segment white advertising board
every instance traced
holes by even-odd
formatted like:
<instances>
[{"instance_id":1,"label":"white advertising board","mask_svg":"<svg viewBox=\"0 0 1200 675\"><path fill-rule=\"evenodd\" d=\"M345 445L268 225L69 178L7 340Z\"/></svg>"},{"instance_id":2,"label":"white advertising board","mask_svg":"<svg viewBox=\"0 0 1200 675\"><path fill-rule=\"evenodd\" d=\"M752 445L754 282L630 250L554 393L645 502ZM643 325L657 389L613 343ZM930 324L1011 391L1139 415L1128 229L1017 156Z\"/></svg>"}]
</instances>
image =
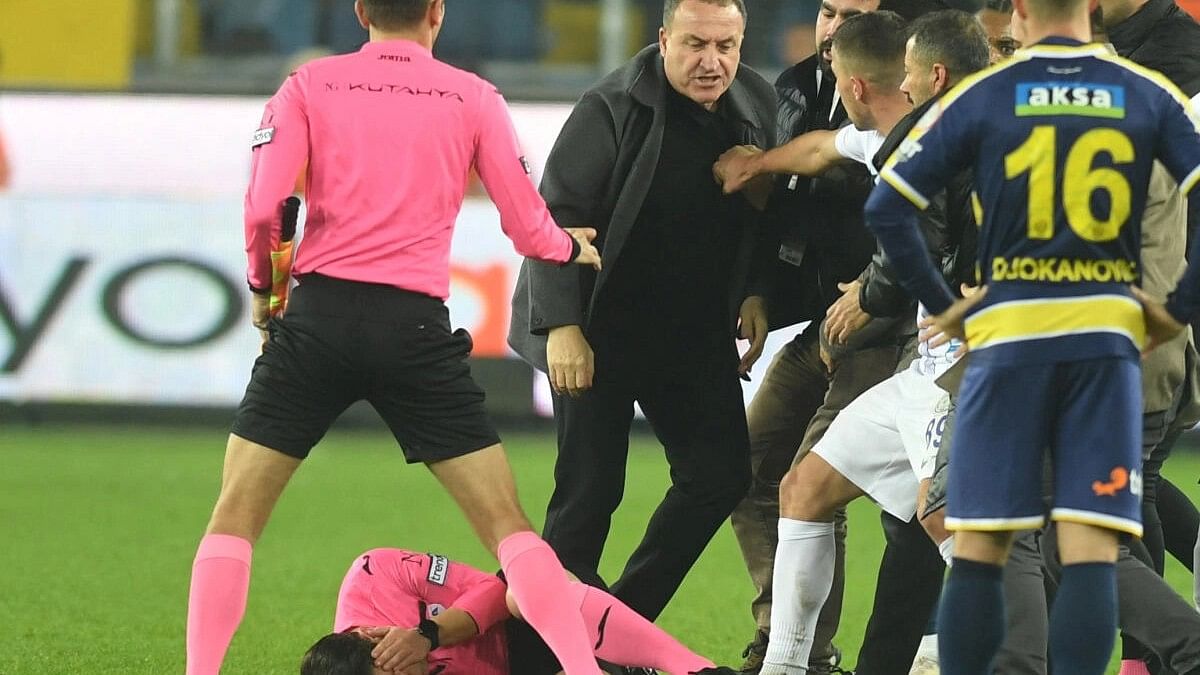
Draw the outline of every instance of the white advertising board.
<instances>
[{"instance_id":1,"label":"white advertising board","mask_svg":"<svg viewBox=\"0 0 1200 675\"><path fill-rule=\"evenodd\" d=\"M0 194L0 399L25 402L79 402L232 405L240 399L257 347L257 333L249 326L242 246L242 198L249 170L250 142L265 101L259 98L9 94L0 96L0 128L13 173L9 190ZM472 331L476 357L512 357L505 343L512 290L521 261L500 231L498 214L486 198L477 196L465 203L453 241L450 312L455 324ZM569 105L512 104L513 120L536 179L570 109ZM549 415L548 389L542 377L534 377L536 410ZM747 391L747 401L766 365L764 359ZM773 343L781 344L786 335L772 335Z\"/></svg>"}]
</instances>

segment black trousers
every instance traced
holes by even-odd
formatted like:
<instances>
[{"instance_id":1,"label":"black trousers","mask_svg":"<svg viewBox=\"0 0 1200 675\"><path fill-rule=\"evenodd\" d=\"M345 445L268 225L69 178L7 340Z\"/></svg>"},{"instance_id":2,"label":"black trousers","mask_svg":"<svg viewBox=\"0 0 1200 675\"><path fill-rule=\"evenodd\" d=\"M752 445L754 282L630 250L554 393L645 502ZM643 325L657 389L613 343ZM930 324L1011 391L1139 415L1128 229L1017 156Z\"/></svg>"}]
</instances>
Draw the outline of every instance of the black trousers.
<instances>
[{"instance_id":1,"label":"black trousers","mask_svg":"<svg viewBox=\"0 0 1200 675\"><path fill-rule=\"evenodd\" d=\"M871 616L867 625L855 672L862 675L908 675L929 618L937 604L940 595L945 566L940 554L915 517L908 523L883 512L880 517L887 543L880 566Z\"/></svg>"},{"instance_id":2,"label":"black trousers","mask_svg":"<svg viewBox=\"0 0 1200 675\"><path fill-rule=\"evenodd\" d=\"M751 477L748 438L742 393L737 372L738 357L731 334L691 335L644 329L638 332L609 330L589 336L595 355L596 372L592 389L577 398L555 395L554 408L558 434L558 456L555 468L555 488L549 504L543 535L567 569L589 584L605 586L597 571L614 512L622 501L634 404L639 403L667 456L672 483L650 520L646 532L610 592L651 621L661 613L715 532L747 493Z\"/></svg>"}]
</instances>

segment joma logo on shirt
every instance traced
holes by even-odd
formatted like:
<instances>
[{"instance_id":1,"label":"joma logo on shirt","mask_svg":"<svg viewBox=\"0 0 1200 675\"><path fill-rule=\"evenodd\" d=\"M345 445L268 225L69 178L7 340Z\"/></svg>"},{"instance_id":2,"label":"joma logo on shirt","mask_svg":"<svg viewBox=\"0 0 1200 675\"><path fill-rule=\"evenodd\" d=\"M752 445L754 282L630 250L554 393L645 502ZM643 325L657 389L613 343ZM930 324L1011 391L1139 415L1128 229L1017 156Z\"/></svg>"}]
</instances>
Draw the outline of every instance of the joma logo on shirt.
<instances>
[{"instance_id":1,"label":"joma logo on shirt","mask_svg":"<svg viewBox=\"0 0 1200 675\"><path fill-rule=\"evenodd\" d=\"M1081 83L1044 82L1040 83L1019 83L1016 88L1016 116L1021 117L1051 115L1071 115L1117 119L1125 119L1125 92L1122 86Z\"/></svg>"}]
</instances>

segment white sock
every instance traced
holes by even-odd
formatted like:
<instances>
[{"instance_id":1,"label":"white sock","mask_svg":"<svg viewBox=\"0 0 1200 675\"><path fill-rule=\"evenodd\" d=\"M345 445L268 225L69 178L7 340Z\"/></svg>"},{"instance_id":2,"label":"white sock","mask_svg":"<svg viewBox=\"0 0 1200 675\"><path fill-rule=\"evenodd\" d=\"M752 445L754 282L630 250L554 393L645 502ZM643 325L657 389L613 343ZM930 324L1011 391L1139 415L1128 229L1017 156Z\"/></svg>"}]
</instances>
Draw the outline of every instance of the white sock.
<instances>
[{"instance_id":1,"label":"white sock","mask_svg":"<svg viewBox=\"0 0 1200 675\"><path fill-rule=\"evenodd\" d=\"M917 653L917 658L924 657L937 661L938 657L937 633L932 634L927 634L922 637Z\"/></svg>"},{"instance_id":2,"label":"white sock","mask_svg":"<svg viewBox=\"0 0 1200 675\"><path fill-rule=\"evenodd\" d=\"M760 675L802 675L807 672L808 661L813 644L813 635L819 614L830 592L833 581L835 544L833 523L800 521L780 517L778 526L779 540L774 565L770 639Z\"/></svg>"},{"instance_id":3,"label":"white sock","mask_svg":"<svg viewBox=\"0 0 1200 675\"><path fill-rule=\"evenodd\" d=\"M938 549L947 567L951 567L953 563L954 551L954 536L952 535L938 545Z\"/></svg>"}]
</instances>

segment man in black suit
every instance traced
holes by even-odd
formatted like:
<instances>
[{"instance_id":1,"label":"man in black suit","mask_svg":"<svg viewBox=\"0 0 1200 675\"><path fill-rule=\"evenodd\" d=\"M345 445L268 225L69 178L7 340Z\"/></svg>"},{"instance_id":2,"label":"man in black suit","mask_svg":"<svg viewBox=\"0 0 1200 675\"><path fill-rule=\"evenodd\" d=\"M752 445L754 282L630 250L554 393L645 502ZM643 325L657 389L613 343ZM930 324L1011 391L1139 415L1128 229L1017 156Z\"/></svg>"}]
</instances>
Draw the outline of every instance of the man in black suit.
<instances>
[{"instance_id":1,"label":"man in black suit","mask_svg":"<svg viewBox=\"0 0 1200 675\"><path fill-rule=\"evenodd\" d=\"M768 329L760 275L779 248L759 212L771 183L755 194L725 196L710 171L721 152L745 142L772 148L775 138L776 95L768 82L738 62L747 11L742 0L666 0L660 40L584 93L567 121L548 160L541 191L560 226L584 223L597 228L605 266L601 273L577 274L567 268L526 261L514 297L510 345L549 376L553 388L559 452L544 534L565 566L587 583L602 585L597 569L613 513L621 501L634 403L639 403L666 452L673 482L611 592L646 618L657 617L722 522L745 495L750 481L749 445L739 374L746 375L760 353ZM739 330L751 349L740 359L735 342Z\"/></svg>"}]
</instances>

